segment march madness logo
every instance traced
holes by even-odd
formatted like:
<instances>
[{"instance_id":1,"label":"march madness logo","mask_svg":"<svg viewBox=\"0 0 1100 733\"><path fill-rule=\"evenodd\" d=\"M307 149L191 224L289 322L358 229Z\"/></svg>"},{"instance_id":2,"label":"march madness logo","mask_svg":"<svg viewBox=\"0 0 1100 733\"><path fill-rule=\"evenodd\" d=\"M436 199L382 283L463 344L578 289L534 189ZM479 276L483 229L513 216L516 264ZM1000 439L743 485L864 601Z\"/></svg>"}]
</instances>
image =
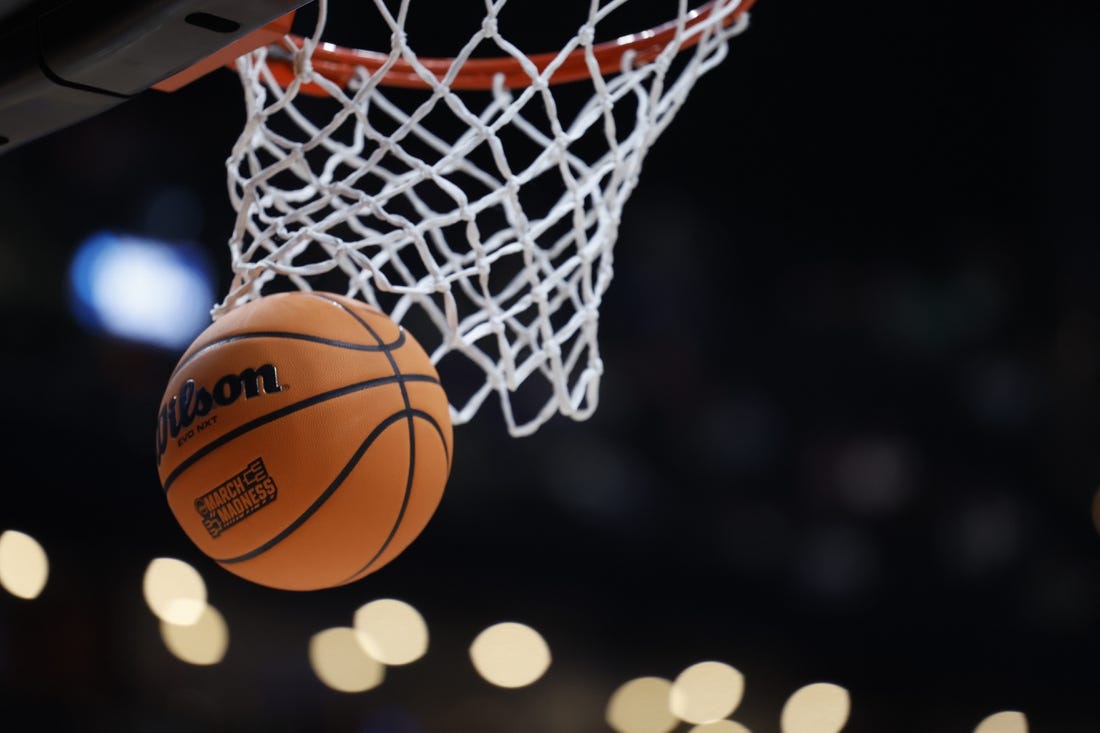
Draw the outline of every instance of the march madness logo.
<instances>
[{"instance_id":1,"label":"march madness logo","mask_svg":"<svg viewBox=\"0 0 1100 733\"><path fill-rule=\"evenodd\" d=\"M275 500L277 495L277 486L268 472L262 458L256 458L242 471L195 500L195 507L201 517L202 524L214 538Z\"/></svg>"}]
</instances>

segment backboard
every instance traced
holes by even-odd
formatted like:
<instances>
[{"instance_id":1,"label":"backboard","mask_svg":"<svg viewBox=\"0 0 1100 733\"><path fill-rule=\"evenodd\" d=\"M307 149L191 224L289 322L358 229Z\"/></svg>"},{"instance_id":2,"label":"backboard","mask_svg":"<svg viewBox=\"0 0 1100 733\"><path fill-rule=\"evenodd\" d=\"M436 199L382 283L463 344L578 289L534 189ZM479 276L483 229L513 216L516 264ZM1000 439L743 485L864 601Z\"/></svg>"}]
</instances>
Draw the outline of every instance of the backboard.
<instances>
[{"instance_id":1,"label":"backboard","mask_svg":"<svg viewBox=\"0 0 1100 733\"><path fill-rule=\"evenodd\" d=\"M154 86L168 92L189 78L187 70L209 71L219 63L199 64L230 48L237 55L267 40L261 30L305 4L306 0L117 0L96 3L68 0L0 0L0 154L100 113Z\"/></svg>"}]
</instances>

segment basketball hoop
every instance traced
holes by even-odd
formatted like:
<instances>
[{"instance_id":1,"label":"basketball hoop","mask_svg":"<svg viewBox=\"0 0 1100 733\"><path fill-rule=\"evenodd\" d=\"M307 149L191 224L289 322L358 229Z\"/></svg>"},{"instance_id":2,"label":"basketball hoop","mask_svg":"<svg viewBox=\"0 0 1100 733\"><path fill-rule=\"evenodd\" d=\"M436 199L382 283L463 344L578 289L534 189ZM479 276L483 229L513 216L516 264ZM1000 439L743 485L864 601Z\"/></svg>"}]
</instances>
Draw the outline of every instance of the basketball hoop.
<instances>
[{"instance_id":1,"label":"basketball hoop","mask_svg":"<svg viewBox=\"0 0 1100 733\"><path fill-rule=\"evenodd\" d=\"M374 0L373 27L388 33L388 51L355 50L322 41L329 9L326 0L318 0L316 30L308 37L291 34L236 61L245 96L247 120L227 162L229 193L238 218L229 243L233 279L226 297L213 309L214 318L267 293L290 289L339 291L379 307L417 336L440 371L456 425L470 421L491 394L497 395L510 434L529 435L558 413L576 420L586 420L596 409L602 372L598 338L599 308L613 275L613 252L624 206L637 185L646 153L678 112L698 79L726 58L729 40L747 27L750 0L713 0L697 8L672 0L671 18L647 31L608 36L608 29L642 4L640 0L589 0L555 52L527 53L508 25L507 0L485 0L470 35L454 39L454 50L438 55L413 45L425 37L412 30L414 0ZM568 3L556 3L552 13L565 16Z\"/></svg>"}]
</instances>

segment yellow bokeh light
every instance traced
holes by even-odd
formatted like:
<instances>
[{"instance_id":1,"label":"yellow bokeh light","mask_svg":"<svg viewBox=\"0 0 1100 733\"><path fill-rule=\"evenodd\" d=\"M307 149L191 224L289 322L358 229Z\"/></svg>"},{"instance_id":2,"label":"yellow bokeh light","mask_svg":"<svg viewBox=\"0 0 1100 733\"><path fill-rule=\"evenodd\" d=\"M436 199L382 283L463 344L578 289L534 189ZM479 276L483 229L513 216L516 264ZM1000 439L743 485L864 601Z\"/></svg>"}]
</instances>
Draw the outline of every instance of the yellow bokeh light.
<instances>
[{"instance_id":1,"label":"yellow bokeh light","mask_svg":"<svg viewBox=\"0 0 1100 733\"><path fill-rule=\"evenodd\" d=\"M696 725L689 730L689 733L751 733L749 729L740 723L727 719L704 724Z\"/></svg>"},{"instance_id":2,"label":"yellow bokeh light","mask_svg":"<svg viewBox=\"0 0 1100 733\"><path fill-rule=\"evenodd\" d=\"M476 637L469 650L470 657L477 672L487 681L500 687L515 688L528 685L539 679L548 668L551 662L550 650L542 636L530 626L514 622L502 622L486 628Z\"/></svg>"},{"instance_id":3,"label":"yellow bokeh light","mask_svg":"<svg viewBox=\"0 0 1100 733\"><path fill-rule=\"evenodd\" d=\"M989 716L982 721L975 729L975 733L1028 733L1028 726L1026 717L1022 712L1014 711L1002 711Z\"/></svg>"},{"instance_id":4,"label":"yellow bokeh light","mask_svg":"<svg viewBox=\"0 0 1100 733\"><path fill-rule=\"evenodd\" d=\"M324 684L334 690L351 693L367 691L381 684L385 675L385 666L367 654L359 633L351 627L332 627L316 633L311 637L309 648L309 662L317 678Z\"/></svg>"},{"instance_id":5,"label":"yellow bokeh light","mask_svg":"<svg viewBox=\"0 0 1100 733\"><path fill-rule=\"evenodd\" d=\"M670 709L669 702L672 683L664 678L648 676L633 679L623 684L611 695L607 707L605 717L611 728L619 733L670 733L680 722Z\"/></svg>"},{"instance_id":6,"label":"yellow bokeh light","mask_svg":"<svg viewBox=\"0 0 1100 733\"><path fill-rule=\"evenodd\" d=\"M847 689L831 683L813 683L800 688L787 699L781 714L781 733L837 733L846 725L850 711L850 699Z\"/></svg>"},{"instance_id":7,"label":"yellow bokeh light","mask_svg":"<svg viewBox=\"0 0 1100 733\"><path fill-rule=\"evenodd\" d=\"M704 661L684 669L673 682L670 692L669 703L671 711L683 721L696 724L709 723L726 718L733 712L741 701L744 690L744 679L742 674L730 665L715 661Z\"/></svg>"},{"instance_id":8,"label":"yellow bokeh light","mask_svg":"<svg viewBox=\"0 0 1100 733\"><path fill-rule=\"evenodd\" d=\"M13 595L28 600L37 598L45 587L49 572L48 558L42 546L30 535L14 530L6 530L0 534L0 585Z\"/></svg>"},{"instance_id":9,"label":"yellow bokeh light","mask_svg":"<svg viewBox=\"0 0 1100 733\"><path fill-rule=\"evenodd\" d=\"M227 650L229 637L227 624L219 611L208 604L204 604L200 617L192 623L184 625L173 624L162 619L160 625L161 636L166 646L175 657L194 665L212 665L221 662Z\"/></svg>"},{"instance_id":10,"label":"yellow bokeh light","mask_svg":"<svg viewBox=\"0 0 1100 733\"><path fill-rule=\"evenodd\" d=\"M207 596L205 583L196 569L188 563L174 558L160 557L151 561L147 567L143 580L143 592L146 602L154 614L163 621L172 625L185 626L198 623L206 609Z\"/></svg>"},{"instance_id":11,"label":"yellow bokeh light","mask_svg":"<svg viewBox=\"0 0 1100 733\"><path fill-rule=\"evenodd\" d=\"M409 604L396 599L378 599L362 606L355 612L353 625L368 654L381 663L393 666L411 663L424 655L428 647L428 629L421 614Z\"/></svg>"}]
</instances>

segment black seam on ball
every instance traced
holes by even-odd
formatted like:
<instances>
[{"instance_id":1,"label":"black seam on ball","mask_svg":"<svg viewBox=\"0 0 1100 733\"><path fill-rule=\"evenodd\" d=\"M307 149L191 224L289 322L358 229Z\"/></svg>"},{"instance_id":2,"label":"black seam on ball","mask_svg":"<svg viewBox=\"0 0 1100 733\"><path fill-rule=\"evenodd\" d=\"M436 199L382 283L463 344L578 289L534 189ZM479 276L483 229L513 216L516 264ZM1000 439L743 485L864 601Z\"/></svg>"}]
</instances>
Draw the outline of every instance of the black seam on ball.
<instances>
[{"instance_id":1,"label":"black seam on ball","mask_svg":"<svg viewBox=\"0 0 1100 733\"><path fill-rule=\"evenodd\" d=\"M305 341L350 350L370 352L385 352L391 349L397 349L404 345L407 338L405 331L401 328L397 340L390 344L384 343L374 334L372 334L378 343L370 345L360 344L325 338L297 332L275 331L252 332L224 337L210 343L197 350L177 365L170 376L170 380L197 357L212 348L229 343L259 338L272 338Z\"/></svg>"},{"instance_id":2,"label":"black seam on ball","mask_svg":"<svg viewBox=\"0 0 1100 733\"><path fill-rule=\"evenodd\" d=\"M341 581L337 585L347 584L365 575L388 547L401 524L399 519L394 524L384 543L365 564L353 573ZM411 417L421 418L427 422L435 429L446 457L448 475L451 468L451 455L449 446L441 426L432 414L419 410L413 410Z\"/></svg>"},{"instance_id":3,"label":"black seam on ball","mask_svg":"<svg viewBox=\"0 0 1100 733\"><path fill-rule=\"evenodd\" d=\"M385 346L382 350L390 364L399 385L405 410L408 433L408 465L406 477L406 485L399 510L389 533L374 557L367 564L367 568L387 549L403 519L409 503L414 480L416 463L416 438L412 407L407 388L392 348ZM344 303L329 299L340 307L360 324L380 345L384 345L383 340L369 323ZM406 330L399 326L403 336Z\"/></svg>"}]
</instances>

